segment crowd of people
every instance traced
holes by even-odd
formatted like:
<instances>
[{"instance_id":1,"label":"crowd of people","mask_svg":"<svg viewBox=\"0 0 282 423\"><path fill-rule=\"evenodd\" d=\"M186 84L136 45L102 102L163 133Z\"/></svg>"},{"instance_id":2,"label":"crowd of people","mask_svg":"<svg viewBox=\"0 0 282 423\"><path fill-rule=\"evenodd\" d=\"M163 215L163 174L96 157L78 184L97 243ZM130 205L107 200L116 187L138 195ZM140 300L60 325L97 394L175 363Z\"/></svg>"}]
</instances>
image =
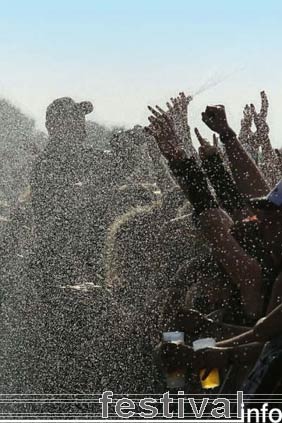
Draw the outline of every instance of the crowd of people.
<instances>
[{"instance_id":1,"label":"crowd of people","mask_svg":"<svg viewBox=\"0 0 282 423\"><path fill-rule=\"evenodd\" d=\"M49 138L44 149L33 162L30 178L28 233L23 234L17 225L1 247L6 279L2 290L14 299L9 262L16 252L19 256L19 233L29 239L27 251L22 255L26 266L13 278L28 281L34 293L25 295L22 317L30 329L32 313L33 329L19 332L26 337L27 358L24 388L33 391L39 377L44 390L66 391L70 386L77 391L151 392L159 393L166 388L164 374L179 368L185 369L188 392L201 392L199 369L206 369L202 378L206 378L214 367L220 369L225 392L235 392L241 388L246 394L281 392L282 334L279 323L282 313L282 207L282 153L271 145L267 121L268 101L266 94L262 91L260 112L252 104L245 107L238 137L229 125L224 106L208 106L202 114L202 120L212 132L213 142L206 141L196 127L195 134L200 146L197 152L192 139L188 110L193 99L183 93L169 101L165 107L150 107L149 126L117 131L113 136L108 150L98 149L86 142L86 116L93 111L92 103L85 101L78 103L67 97L55 100L47 107L46 124ZM163 331L184 331L186 343L178 345L161 341ZM206 337L216 338L216 346L195 352L192 347L193 341ZM75 301L72 296L84 291L83 304ZM19 205L14 214L23 218ZM21 295L18 286L26 282L17 283L17 296ZM11 299L5 313L12 308Z\"/></svg>"},{"instance_id":2,"label":"crowd of people","mask_svg":"<svg viewBox=\"0 0 282 423\"><path fill-rule=\"evenodd\" d=\"M189 99L182 93L168 104L166 112L161 107L151 108L150 124L146 129L155 139L162 153L167 160L172 173L193 207L194 220L211 246L213 258L225 273L229 286L229 296L224 301L233 303L229 310L228 319L232 319L232 326L226 326L224 321L219 324L206 318L203 314L185 307L170 315L172 328L184 330L191 338L206 336L217 337L217 346L197 353L188 345L162 344L159 348L159 356L166 369L189 367L195 369L206 369L203 379L207 377L212 368L228 369L230 365L241 366L254 364L254 369L246 376L241 386L247 394L262 393L277 393L281 387L281 330L278 323L282 310L281 300L282 290L281 282L282 214L282 182L279 178L280 169L280 157L278 152L273 150L268 135L268 126L265 120L267 115L268 103L266 94L261 92L261 110L258 114L253 106L246 106L239 140L227 121L224 105L208 106L202 114L202 121L215 133L213 145L203 138L197 128L194 130L200 144L199 156L193 146L187 120L187 106ZM257 130L254 135L251 130L252 117ZM264 162L261 172L256 163L259 159ZM276 187L269 189L273 182L277 183ZM271 170L265 163L271 163ZM270 170L265 172L265 166ZM232 388L239 389L238 385Z\"/></svg>"}]
</instances>

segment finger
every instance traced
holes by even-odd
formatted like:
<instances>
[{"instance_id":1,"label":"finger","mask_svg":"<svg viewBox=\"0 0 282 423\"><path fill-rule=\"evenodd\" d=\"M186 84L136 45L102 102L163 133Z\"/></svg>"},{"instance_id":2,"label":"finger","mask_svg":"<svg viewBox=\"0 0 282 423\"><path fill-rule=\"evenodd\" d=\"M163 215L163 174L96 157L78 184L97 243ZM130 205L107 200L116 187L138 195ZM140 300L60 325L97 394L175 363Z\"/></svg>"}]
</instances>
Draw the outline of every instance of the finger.
<instances>
[{"instance_id":1,"label":"finger","mask_svg":"<svg viewBox=\"0 0 282 423\"><path fill-rule=\"evenodd\" d=\"M160 119L163 121L167 121L165 122L169 124L170 126L171 124L171 115L170 111L165 111L161 108L158 106L156 106L157 109L160 114Z\"/></svg>"},{"instance_id":2,"label":"finger","mask_svg":"<svg viewBox=\"0 0 282 423\"><path fill-rule=\"evenodd\" d=\"M153 125L151 124L147 126L146 132L149 134L149 133L155 137L157 137L158 136L160 132L160 128L156 125Z\"/></svg>"},{"instance_id":3,"label":"finger","mask_svg":"<svg viewBox=\"0 0 282 423\"><path fill-rule=\"evenodd\" d=\"M153 125L157 124L157 121L155 117L153 116L149 116L148 118L149 122Z\"/></svg>"},{"instance_id":4,"label":"finger","mask_svg":"<svg viewBox=\"0 0 282 423\"><path fill-rule=\"evenodd\" d=\"M155 116L157 117L161 117L161 114L152 107L150 106L148 106L149 111Z\"/></svg>"},{"instance_id":5,"label":"finger","mask_svg":"<svg viewBox=\"0 0 282 423\"><path fill-rule=\"evenodd\" d=\"M160 124L157 119L153 116L149 116L148 119L150 123L150 127L154 130L160 130Z\"/></svg>"},{"instance_id":6,"label":"finger","mask_svg":"<svg viewBox=\"0 0 282 423\"><path fill-rule=\"evenodd\" d=\"M194 130L197 138L201 146L205 146L208 142L202 137L198 129L196 127Z\"/></svg>"},{"instance_id":7,"label":"finger","mask_svg":"<svg viewBox=\"0 0 282 423\"><path fill-rule=\"evenodd\" d=\"M265 92L263 90L261 93L261 107L260 114L265 118L267 116L268 108L269 105L267 97Z\"/></svg>"},{"instance_id":8,"label":"finger","mask_svg":"<svg viewBox=\"0 0 282 423\"><path fill-rule=\"evenodd\" d=\"M183 105L186 106L187 106L188 102L188 98L185 94L184 92L180 92L179 95L180 100Z\"/></svg>"},{"instance_id":9,"label":"finger","mask_svg":"<svg viewBox=\"0 0 282 423\"><path fill-rule=\"evenodd\" d=\"M275 152L278 157L281 158L281 151L280 153L279 149L275 149Z\"/></svg>"},{"instance_id":10,"label":"finger","mask_svg":"<svg viewBox=\"0 0 282 423\"><path fill-rule=\"evenodd\" d=\"M153 115L152 117L152 115L148 117L149 122L155 127L158 128L158 129L167 127L170 123L168 119L166 122L165 114L163 117L163 115L157 116L157 117Z\"/></svg>"},{"instance_id":11,"label":"finger","mask_svg":"<svg viewBox=\"0 0 282 423\"><path fill-rule=\"evenodd\" d=\"M162 114L166 114L167 112L162 109L162 108L157 105L155 107L158 111L159 112Z\"/></svg>"},{"instance_id":12,"label":"finger","mask_svg":"<svg viewBox=\"0 0 282 423\"><path fill-rule=\"evenodd\" d=\"M170 111L172 111L172 107L171 103L167 102L166 101L166 105Z\"/></svg>"},{"instance_id":13,"label":"finger","mask_svg":"<svg viewBox=\"0 0 282 423\"><path fill-rule=\"evenodd\" d=\"M250 107L251 112L253 115L257 115L257 114L254 104L251 104Z\"/></svg>"},{"instance_id":14,"label":"finger","mask_svg":"<svg viewBox=\"0 0 282 423\"><path fill-rule=\"evenodd\" d=\"M243 113L245 117L248 117L249 113L250 115L251 110L250 106L247 104L246 104L244 108Z\"/></svg>"},{"instance_id":15,"label":"finger","mask_svg":"<svg viewBox=\"0 0 282 423\"><path fill-rule=\"evenodd\" d=\"M149 125L145 127L144 128L144 133L147 135L155 136L157 131L156 128L155 128L150 125Z\"/></svg>"},{"instance_id":16,"label":"finger","mask_svg":"<svg viewBox=\"0 0 282 423\"><path fill-rule=\"evenodd\" d=\"M193 100L193 96L192 95L188 95L187 97L186 95L187 103L188 104Z\"/></svg>"},{"instance_id":17,"label":"finger","mask_svg":"<svg viewBox=\"0 0 282 423\"><path fill-rule=\"evenodd\" d=\"M218 148L218 143L219 141L217 136L215 135L217 134L213 134L213 146L217 148Z\"/></svg>"},{"instance_id":18,"label":"finger","mask_svg":"<svg viewBox=\"0 0 282 423\"><path fill-rule=\"evenodd\" d=\"M177 98L171 98L171 101L175 109L177 109L179 105Z\"/></svg>"},{"instance_id":19,"label":"finger","mask_svg":"<svg viewBox=\"0 0 282 423\"><path fill-rule=\"evenodd\" d=\"M163 114L161 120L162 118L162 122L166 125L167 125L172 128L173 126L173 120L171 112L167 112Z\"/></svg>"}]
</instances>

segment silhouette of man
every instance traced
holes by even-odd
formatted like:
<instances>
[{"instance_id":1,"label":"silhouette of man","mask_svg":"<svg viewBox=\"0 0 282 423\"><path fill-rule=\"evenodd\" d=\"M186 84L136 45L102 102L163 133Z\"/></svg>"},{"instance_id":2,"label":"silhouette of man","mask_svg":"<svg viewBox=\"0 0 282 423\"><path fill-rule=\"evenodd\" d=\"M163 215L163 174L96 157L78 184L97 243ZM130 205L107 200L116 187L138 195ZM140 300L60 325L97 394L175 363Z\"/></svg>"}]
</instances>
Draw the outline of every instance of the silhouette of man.
<instances>
[{"instance_id":1,"label":"silhouette of man","mask_svg":"<svg viewBox=\"0 0 282 423\"><path fill-rule=\"evenodd\" d=\"M95 217L89 213L89 205L95 203L95 196L102 171L100 165L104 160L94 147L85 145L86 131L86 115L93 111L93 106L91 102L86 101L79 103L68 97L64 97L54 100L48 107L46 113L46 126L49 136L49 140L43 152L38 158L34 165L31 177L31 191L35 225L37 237L36 255L40 262L40 267L45 269L44 274L44 279L51 279L70 280L76 265L75 261L79 254L84 252L84 243L83 230L87 234L86 224L95 221ZM82 215L90 216L91 222L82 222Z\"/></svg>"}]
</instances>

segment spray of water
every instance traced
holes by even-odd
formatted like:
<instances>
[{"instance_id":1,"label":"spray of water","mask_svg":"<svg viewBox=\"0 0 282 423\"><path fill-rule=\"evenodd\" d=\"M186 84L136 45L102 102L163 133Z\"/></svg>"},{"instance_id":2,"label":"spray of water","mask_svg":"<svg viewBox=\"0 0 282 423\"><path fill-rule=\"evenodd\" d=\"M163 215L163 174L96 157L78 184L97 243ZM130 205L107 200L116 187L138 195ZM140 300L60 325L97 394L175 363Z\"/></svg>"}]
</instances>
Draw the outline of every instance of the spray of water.
<instances>
[{"instance_id":1,"label":"spray of water","mask_svg":"<svg viewBox=\"0 0 282 423\"><path fill-rule=\"evenodd\" d=\"M194 91L194 94L192 94L192 98L194 98L199 95L208 90L224 82L235 74L243 70L242 66L241 68L233 70L233 71L225 75L220 75L222 76L216 75L211 75L213 76L207 78L205 82L199 86L199 88Z\"/></svg>"}]
</instances>

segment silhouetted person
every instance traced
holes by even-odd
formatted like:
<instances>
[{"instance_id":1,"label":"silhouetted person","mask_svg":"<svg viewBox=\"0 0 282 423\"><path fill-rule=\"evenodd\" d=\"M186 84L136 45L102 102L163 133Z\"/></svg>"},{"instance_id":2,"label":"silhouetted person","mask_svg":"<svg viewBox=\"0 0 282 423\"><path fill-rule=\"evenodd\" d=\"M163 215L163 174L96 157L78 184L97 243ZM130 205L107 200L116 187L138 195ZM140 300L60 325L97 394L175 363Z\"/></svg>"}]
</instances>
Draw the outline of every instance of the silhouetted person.
<instances>
[{"instance_id":1,"label":"silhouetted person","mask_svg":"<svg viewBox=\"0 0 282 423\"><path fill-rule=\"evenodd\" d=\"M86 137L85 116L93 111L93 105L89 102L76 103L71 98L65 97L54 100L48 107L46 113L46 126L49 136L49 140L44 151L37 160L34 166L31 179L32 201L37 236L36 257L33 263L37 269L44 269L41 275L44 285L63 281L69 283L81 274L81 266L87 252L87 245L91 248L92 240L96 235L95 223L100 226L99 215L100 207L95 207L95 198L100 189L101 178L103 177L105 183L109 173L104 174L102 166L106 166L107 160L104 153L84 143ZM90 252L95 255L95 250Z\"/></svg>"}]
</instances>

